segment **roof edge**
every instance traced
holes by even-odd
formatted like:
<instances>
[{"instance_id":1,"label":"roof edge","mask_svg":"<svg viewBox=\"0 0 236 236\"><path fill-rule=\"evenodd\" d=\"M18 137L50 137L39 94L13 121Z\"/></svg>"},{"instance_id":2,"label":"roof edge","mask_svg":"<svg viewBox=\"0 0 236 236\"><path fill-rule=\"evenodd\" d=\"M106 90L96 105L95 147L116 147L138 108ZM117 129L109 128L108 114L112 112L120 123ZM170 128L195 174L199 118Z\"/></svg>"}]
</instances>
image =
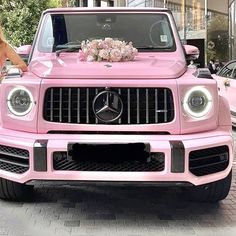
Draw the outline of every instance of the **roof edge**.
<instances>
[{"instance_id":1,"label":"roof edge","mask_svg":"<svg viewBox=\"0 0 236 236\"><path fill-rule=\"evenodd\" d=\"M121 12L119 11L126 12L141 12L139 11L146 12L169 12L171 11L166 8L150 8L146 7L140 8L134 7L136 8L130 7L103 7L105 8L99 7L70 7L66 8L50 8L46 10L43 12L44 14L54 12L93 12Z\"/></svg>"}]
</instances>

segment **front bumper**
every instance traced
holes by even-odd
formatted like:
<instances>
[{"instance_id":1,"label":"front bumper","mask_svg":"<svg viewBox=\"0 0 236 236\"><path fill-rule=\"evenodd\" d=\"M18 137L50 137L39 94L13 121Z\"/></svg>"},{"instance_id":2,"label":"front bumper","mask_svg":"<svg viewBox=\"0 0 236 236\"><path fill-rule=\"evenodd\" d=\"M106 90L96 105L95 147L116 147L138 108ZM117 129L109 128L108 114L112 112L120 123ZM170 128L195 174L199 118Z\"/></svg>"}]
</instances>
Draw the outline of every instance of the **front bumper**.
<instances>
[{"instance_id":1,"label":"front bumper","mask_svg":"<svg viewBox=\"0 0 236 236\"><path fill-rule=\"evenodd\" d=\"M199 185L219 180L225 178L232 168L233 158L233 140L230 132L226 129L220 129L203 133L184 135L157 135L151 134L147 135L111 134L33 134L8 130L4 129L0 129L0 177L21 183L36 181L101 181L138 182L167 183L189 183L195 185ZM82 171L75 168L71 168L69 162L66 169L56 169L53 161L53 157L56 152L66 153L68 143L95 143L99 144L128 143L137 143L149 143L151 153L163 154L164 164L160 170L154 171L136 171L133 169L120 170L116 169L112 171L105 170ZM194 166L192 166L190 159L197 157L200 161L202 156L210 159L213 163L207 163L211 171L209 173L206 169L202 172L193 172ZM19 161L20 156L20 168L13 165ZM225 163L222 168L221 161ZM200 163L199 166L207 162Z\"/></svg>"}]
</instances>

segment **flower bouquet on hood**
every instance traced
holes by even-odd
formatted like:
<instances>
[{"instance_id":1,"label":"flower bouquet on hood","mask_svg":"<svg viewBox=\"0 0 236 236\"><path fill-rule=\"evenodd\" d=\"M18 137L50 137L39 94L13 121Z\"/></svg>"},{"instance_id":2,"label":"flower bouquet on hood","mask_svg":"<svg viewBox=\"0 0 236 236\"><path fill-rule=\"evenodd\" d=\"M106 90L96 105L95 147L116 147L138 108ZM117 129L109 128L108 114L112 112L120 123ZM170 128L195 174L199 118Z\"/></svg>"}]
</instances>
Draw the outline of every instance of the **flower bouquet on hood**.
<instances>
[{"instance_id":1,"label":"flower bouquet on hood","mask_svg":"<svg viewBox=\"0 0 236 236\"><path fill-rule=\"evenodd\" d=\"M79 52L79 60L82 61L86 61L91 62L96 61L100 62L101 61L118 62L123 61L132 61L138 53L137 49L133 47L132 42L126 43L128 42L113 39L111 38L105 38L104 40L102 39L98 39L82 41L81 45L81 49Z\"/></svg>"}]
</instances>

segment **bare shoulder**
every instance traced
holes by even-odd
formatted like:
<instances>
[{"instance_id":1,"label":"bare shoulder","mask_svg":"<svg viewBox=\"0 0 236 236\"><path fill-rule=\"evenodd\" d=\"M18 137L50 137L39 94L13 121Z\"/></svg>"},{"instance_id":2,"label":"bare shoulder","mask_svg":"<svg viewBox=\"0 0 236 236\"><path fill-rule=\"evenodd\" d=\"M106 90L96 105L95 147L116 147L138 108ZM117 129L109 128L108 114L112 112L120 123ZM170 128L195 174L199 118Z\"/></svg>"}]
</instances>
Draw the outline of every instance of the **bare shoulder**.
<instances>
[{"instance_id":1,"label":"bare shoulder","mask_svg":"<svg viewBox=\"0 0 236 236\"><path fill-rule=\"evenodd\" d=\"M0 48L0 49L2 52L3 53L7 56L11 53L13 52L14 54L14 49L6 42L2 42Z\"/></svg>"},{"instance_id":2,"label":"bare shoulder","mask_svg":"<svg viewBox=\"0 0 236 236\"><path fill-rule=\"evenodd\" d=\"M4 63L5 60L7 56L6 47L6 43L5 42L1 42L0 45L0 69L1 67Z\"/></svg>"}]
</instances>

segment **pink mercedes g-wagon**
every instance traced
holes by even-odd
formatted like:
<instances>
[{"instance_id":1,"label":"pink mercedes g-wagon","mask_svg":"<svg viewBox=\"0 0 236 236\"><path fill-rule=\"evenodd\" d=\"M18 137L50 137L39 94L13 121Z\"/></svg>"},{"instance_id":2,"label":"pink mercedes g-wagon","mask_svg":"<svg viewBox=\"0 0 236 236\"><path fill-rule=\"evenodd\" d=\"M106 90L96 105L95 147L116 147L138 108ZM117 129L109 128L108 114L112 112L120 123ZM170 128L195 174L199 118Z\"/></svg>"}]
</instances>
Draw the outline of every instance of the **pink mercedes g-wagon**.
<instances>
[{"instance_id":1,"label":"pink mercedes g-wagon","mask_svg":"<svg viewBox=\"0 0 236 236\"><path fill-rule=\"evenodd\" d=\"M233 156L233 141L231 133L231 122L229 108L226 100L218 95L217 84L205 70L196 70L187 67L187 60L196 58L199 52L197 48L182 45L171 12L165 9L99 8L69 8L65 9L50 9L43 12L33 44L30 50L28 72L21 74L9 74L1 81L0 104L0 198L11 200L24 200L29 196L36 182L53 183L111 182L116 185L121 183L183 186L195 200L216 202L225 198L230 190Z\"/></svg>"}]
</instances>

